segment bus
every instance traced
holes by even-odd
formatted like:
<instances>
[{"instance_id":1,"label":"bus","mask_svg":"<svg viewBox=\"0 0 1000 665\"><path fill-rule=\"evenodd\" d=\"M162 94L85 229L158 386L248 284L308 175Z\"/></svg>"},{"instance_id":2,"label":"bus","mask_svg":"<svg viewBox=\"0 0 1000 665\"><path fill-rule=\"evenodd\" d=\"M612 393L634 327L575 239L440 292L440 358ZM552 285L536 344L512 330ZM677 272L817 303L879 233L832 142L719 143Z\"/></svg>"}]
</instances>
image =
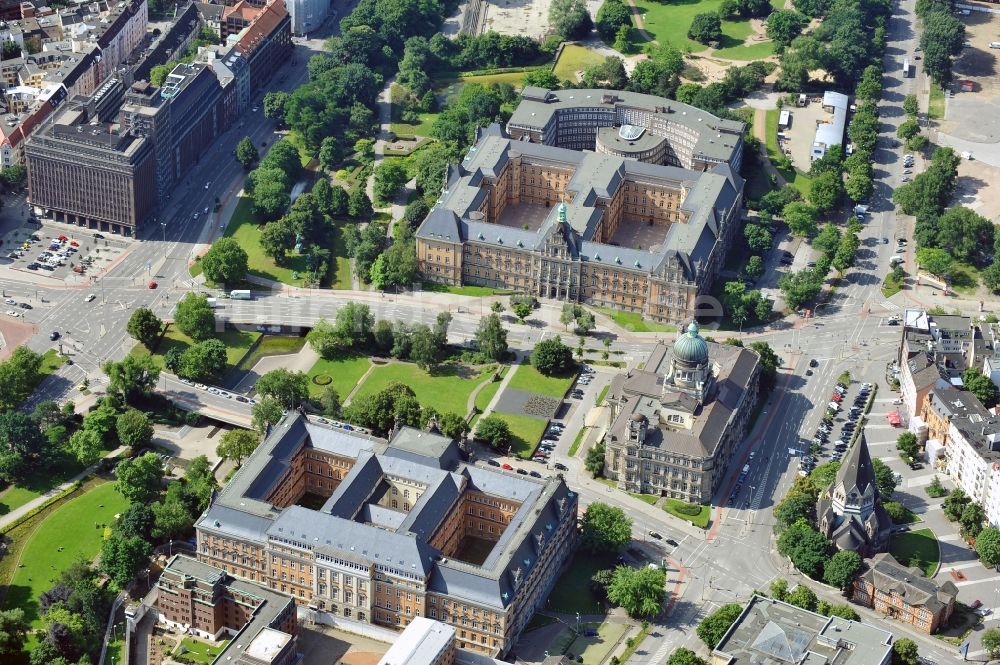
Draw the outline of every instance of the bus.
<instances>
[{"instance_id":1,"label":"bus","mask_svg":"<svg viewBox=\"0 0 1000 665\"><path fill-rule=\"evenodd\" d=\"M248 290L232 290L229 294L230 299L248 300L252 300L253 296L252 291Z\"/></svg>"}]
</instances>

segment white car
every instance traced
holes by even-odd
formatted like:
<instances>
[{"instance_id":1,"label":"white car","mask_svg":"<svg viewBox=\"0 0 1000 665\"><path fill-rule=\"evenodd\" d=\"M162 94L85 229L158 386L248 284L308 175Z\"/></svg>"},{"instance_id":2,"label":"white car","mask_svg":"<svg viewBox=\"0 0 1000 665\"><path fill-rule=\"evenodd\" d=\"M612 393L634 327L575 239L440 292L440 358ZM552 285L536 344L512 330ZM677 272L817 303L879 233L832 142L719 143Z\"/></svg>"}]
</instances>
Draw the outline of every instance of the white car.
<instances>
[{"instance_id":1,"label":"white car","mask_svg":"<svg viewBox=\"0 0 1000 665\"><path fill-rule=\"evenodd\" d=\"M85 299L86 304L87 303L91 302L96 298L96 294L88 294Z\"/></svg>"},{"instance_id":2,"label":"white car","mask_svg":"<svg viewBox=\"0 0 1000 665\"><path fill-rule=\"evenodd\" d=\"M15 305L16 303L16 301L10 298L6 298L4 302L9 305Z\"/></svg>"},{"instance_id":3,"label":"white car","mask_svg":"<svg viewBox=\"0 0 1000 665\"><path fill-rule=\"evenodd\" d=\"M209 180L205 185L205 189L208 190L210 186L211 182Z\"/></svg>"},{"instance_id":4,"label":"white car","mask_svg":"<svg viewBox=\"0 0 1000 665\"><path fill-rule=\"evenodd\" d=\"M20 316L20 313L14 310L7 310L5 315L16 318Z\"/></svg>"}]
</instances>

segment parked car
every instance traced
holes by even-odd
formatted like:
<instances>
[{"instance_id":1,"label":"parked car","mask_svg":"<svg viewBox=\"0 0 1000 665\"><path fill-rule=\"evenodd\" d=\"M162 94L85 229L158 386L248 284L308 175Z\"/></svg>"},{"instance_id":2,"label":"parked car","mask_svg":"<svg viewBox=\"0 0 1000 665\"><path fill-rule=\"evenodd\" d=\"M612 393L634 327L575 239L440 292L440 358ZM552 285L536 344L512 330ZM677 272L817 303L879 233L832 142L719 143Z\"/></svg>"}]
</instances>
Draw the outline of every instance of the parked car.
<instances>
[{"instance_id":1,"label":"parked car","mask_svg":"<svg viewBox=\"0 0 1000 665\"><path fill-rule=\"evenodd\" d=\"M556 469L563 471L568 471L568 467L561 463L557 462L552 466Z\"/></svg>"},{"instance_id":2,"label":"parked car","mask_svg":"<svg viewBox=\"0 0 1000 665\"><path fill-rule=\"evenodd\" d=\"M507 471L514 470L512 466L506 463L502 463L501 468L504 470L509 470Z\"/></svg>"},{"instance_id":3,"label":"parked car","mask_svg":"<svg viewBox=\"0 0 1000 665\"><path fill-rule=\"evenodd\" d=\"M500 464L497 460L493 459L488 459L486 463L490 466L498 467L501 465Z\"/></svg>"},{"instance_id":4,"label":"parked car","mask_svg":"<svg viewBox=\"0 0 1000 665\"><path fill-rule=\"evenodd\" d=\"M662 539L662 535L654 531L649 531L648 534L651 537L655 539Z\"/></svg>"}]
</instances>

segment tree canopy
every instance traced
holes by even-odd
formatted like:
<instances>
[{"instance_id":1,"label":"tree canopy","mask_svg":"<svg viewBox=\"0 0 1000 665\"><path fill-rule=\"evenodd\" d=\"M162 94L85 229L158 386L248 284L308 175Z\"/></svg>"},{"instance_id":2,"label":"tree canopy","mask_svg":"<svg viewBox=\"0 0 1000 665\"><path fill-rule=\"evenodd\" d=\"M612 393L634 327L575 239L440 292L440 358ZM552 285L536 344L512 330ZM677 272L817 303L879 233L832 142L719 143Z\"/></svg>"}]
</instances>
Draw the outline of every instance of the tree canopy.
<instances>
[{"instance_id":1,"label":"tree canopy","mask_svg":"<svg viewBox=\"0 0 1000 665\"><path fill-rule=\"evenodd\" d=\"M594 552L604 552L616 554L624 549L631 540L632 521L621 508L616 507L600 502L594 502L589 504L581 520L581 547Z\"/></svg>"}]
</instances>

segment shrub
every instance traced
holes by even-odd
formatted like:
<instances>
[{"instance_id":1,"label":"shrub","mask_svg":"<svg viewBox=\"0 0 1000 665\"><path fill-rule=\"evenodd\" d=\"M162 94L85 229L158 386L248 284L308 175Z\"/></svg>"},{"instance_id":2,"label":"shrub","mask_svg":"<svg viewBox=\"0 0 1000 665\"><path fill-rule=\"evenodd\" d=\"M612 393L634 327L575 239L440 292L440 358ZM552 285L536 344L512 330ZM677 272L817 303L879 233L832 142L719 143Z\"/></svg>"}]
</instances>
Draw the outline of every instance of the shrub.
<instances>
[{"instance_id":1,"label":"shrub","mask_svg":"<svg viewBox=\"0 0 1000 665\"><path fill-rule=\"evenodd\" d=\"M317 374L312 380L314 384L322 386L329 385L332 381L332 377L326 374Z\"/></svg>"}]
</instances>

